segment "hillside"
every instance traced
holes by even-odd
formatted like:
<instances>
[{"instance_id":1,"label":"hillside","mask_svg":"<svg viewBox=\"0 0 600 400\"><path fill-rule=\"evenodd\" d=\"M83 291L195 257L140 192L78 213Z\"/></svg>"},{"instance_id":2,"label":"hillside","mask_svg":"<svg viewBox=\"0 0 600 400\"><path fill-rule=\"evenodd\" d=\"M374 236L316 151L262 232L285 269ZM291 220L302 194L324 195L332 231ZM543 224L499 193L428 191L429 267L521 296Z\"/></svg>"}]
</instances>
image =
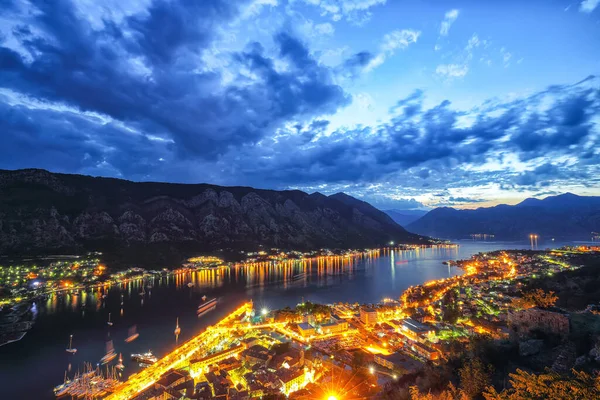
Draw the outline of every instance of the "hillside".
<instances>
[{"instance_id":1,"label":"hillside","mask_svg":"<svg viewBox=\"0 0 600 400\"><path fill-rule=\"evenodd\" d=\"M420 234L443 238L454 239L468 238L472 234L494 234L496 240L528 240L529 235L534 233L544 238L591 240L592 232L600 232L600 197L582 196L567 193L561 195L548 197L542 200L530 198L514 206L503 205L487 208L480 208L473 210L461 210L445 207L434 209L418 220L406 226L407 230Z\"/></svg>"},{"instance_id":2,"label":"hillside","mask_svg":"<svg viewBox=\"0 0 600 400\"><path fill-rule=\"evenodd\" d=\"M207 251L223 248L242 249L256 249L258 245L273 247L307 249L326 247L359 247L376 246L391 240L407 242L421 241L421 237L409 233L394 222L389 216L366 203L343 194L328 197L319 193L309 194L297 190L287 191L260 190L247 187L224 187L202 184L137 183L124 180L52 173L42 170L0 171L0 254L27 254L81 250L109 250L131 248L153 251L162 248Z\"/></svg>"},{"instance_id":3,"label":"hillside","mask_svg":"<svg viewBox=\"0 0 600 400\"><path fill-rule=\"evenodd\" d=\"M428 212L425 210L407 210L392 209L388 210L382 210L387 214L397 223L402 226L406 226L424 216Z\"/></svg>"}]
</instances>

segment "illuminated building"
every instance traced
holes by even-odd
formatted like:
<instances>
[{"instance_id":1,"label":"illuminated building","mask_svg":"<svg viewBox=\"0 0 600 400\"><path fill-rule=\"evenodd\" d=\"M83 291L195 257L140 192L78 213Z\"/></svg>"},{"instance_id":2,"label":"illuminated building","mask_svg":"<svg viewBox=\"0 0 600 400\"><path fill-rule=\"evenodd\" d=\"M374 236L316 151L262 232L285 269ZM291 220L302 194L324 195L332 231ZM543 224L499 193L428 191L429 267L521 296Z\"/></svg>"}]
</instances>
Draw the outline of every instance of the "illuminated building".
<instances>
[{"instance_id":1,"label":"illuminated building","mask_svg":"<svg viewBox=\"0 0 600 400\"><path fill-rule=\"evenodd\" d=\"M300 389L306 385L306 376L304 368L298 368L296 369L283 369L279 375L279 377L281 384L281 390L284 394L288 395L291 393Z\"/></svg>"},{"instance_id":2,"label":"illuminated building","mask_svg":"<svg viewBox=\"0 0 600 400\"><path fill-rule=\"evenodd\" d=\"M345 321L333 321L333 322L322 324L321 327L323 334L335 334L342 333L348 330L348 323Z\"/></svg>"},{"instance_id":3,"label":"illuminated building","mask_svg":"<svg viewBox=\"0 0 600 400\"><path fill-rule=\"evenodd\" d=\"M360 320L366 325L373 325L377 323L378 321L378 316L377 312L374 308L366 307L361 307L360 312Z\"/></svg>"},{"instance_id":4,"label":"illuminated building","mask_svg":"<svg viewBox=\"0 0 600 400\"><path fill-rule=\"evenodd\" d=\"M245 345L242 344L231 348L208 356L197 360L190 360L190 370L194 372L193 376L195 375L205 368L209 366L236 355L245 349Z\"/></svg>"},{"instance_id":5,"label":"illuminated building","mask_svg":"<svg viewBox=\"0 0 600 400\"><path fill-rule=\"evenodd\" d=\"M430 335L434 332L429 326L416 321L411 318L406 318L403 322L400 329L402 333L410 339L415 340L424 340L426 336Z\"/></svg>"},{"instance_id":6,"label":"illuminated building","mask_svg":"<svg viewBox=\"0 0 600 400\"><path fill-rule=\"evenodd\" d=\"M298 328L300 333L303 337L307 337L315 335L316 330L313 326L305 322L303 323L298 324Z\"/></svg>"},{"instance_id":7,"label":"illuminated building","mask_svg":"<svg viewBox=\"0 0 600 400\"><path fill-rule=\"evenodd\" d=\"M416 342L411 344L411 349L416 353L424 358L428 360L436 360L439 358L439 354L435 349L420 343Z\"/></svg>"}]
</instances>

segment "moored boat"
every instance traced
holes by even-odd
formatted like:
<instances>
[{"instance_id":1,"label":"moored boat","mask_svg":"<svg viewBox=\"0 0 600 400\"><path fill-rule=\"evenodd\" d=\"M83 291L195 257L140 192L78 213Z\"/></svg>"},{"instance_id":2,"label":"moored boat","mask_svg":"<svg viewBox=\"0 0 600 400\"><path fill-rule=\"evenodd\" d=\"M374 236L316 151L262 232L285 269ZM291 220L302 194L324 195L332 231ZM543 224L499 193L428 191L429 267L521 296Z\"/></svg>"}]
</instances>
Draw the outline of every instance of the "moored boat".
<instances>
[{"instance_id":1,"label":"moored boat","mask_svg":"<svg viewBox=\"0 0 600 400\"><path fill-rule=\"evenodd\" d=\"M139 353L131 354L131 359L136 362L143 366L147 366L153 364L157 361L158 361L157 357L153 355L153 353L149 350L148 352L144 353Z\"/></svg>"},{"instance_id":2,"label":"moored boat","mask_svg":"<svg viewBox=\"0 0 600 400\"><path fill-rule=\"evenodd\" d=\"M125 342L129 343L133 341L139 337L139 333L136 332L136 327L134 324L129 330L128 336L125 340Z\"/></svg>"},{"instance_id":3,"label":"moored boat","mask_svg":"<svg viewBox=\"0 0 600 400\"><path fill-rule=\"evenodd\" d=\"M217 299L213 297L213 299L207 301L199 305L197 312L198 316L202 316L203 315L209 311L215 308L217 303Z\"/></svg>"},{"instance_id":4,"label":"moored boat","mask_svg":"<svg viewBox=\"0 0 600 400\"><path fill-rule=\"evenodd\" d=\"M73 335L70 335L69 343L69 347L65 350L69 353L74 354L77 352L77 349L72 347L72 341Z\"/></svg>"}]
</instances>

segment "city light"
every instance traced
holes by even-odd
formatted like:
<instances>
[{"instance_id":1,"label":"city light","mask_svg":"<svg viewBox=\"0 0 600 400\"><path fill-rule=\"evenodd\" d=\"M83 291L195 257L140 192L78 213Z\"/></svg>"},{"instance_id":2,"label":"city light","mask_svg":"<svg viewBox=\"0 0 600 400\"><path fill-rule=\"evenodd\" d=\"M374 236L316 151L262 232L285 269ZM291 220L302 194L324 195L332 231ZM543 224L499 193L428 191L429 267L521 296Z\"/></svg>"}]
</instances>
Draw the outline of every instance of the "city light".
<instances>
[{"instance_id":1,"label":"city light","mask_svg":"<svg viewBox=\"0 0 600 400\"><path fill-rule=\"evenodd\" d=\"M372 374L376 373L375 372L375 370L373 366L370 366L369 368L369 372Z\"/></svg>"},{"instance_id":2,"label":"city light","mask_svg":"<svg viewBox=\"0 0 600 400\"><path fill-rule=\"evenodd\" d=\"M268 314L268 309L264 308L263 308L261 312L262 315L264 316Z\"/></svg>"}]
</instances>

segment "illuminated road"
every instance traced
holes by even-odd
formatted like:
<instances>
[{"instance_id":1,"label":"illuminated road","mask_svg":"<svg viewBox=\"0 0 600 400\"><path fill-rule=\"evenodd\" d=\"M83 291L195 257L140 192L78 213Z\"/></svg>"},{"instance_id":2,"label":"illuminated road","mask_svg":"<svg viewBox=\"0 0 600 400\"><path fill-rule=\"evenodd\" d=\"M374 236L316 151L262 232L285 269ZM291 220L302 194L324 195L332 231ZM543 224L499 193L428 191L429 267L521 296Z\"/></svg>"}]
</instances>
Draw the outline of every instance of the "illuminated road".
<instances>
[{"instance_id":1,"label":"illuminated road","mask_svg":"<svg viewBox=\"0 0 600 400\"><path fill-rule=\"evenodd\" d=\"M224 328L234 320L252 309L252 303L246 303L224 318L215 325L208 328L147 368L129 377L129 379L117 387L114 393L105 398L112 400L126 400L135 396L153 384L165 373L171 369L180 367L195 353L210 340L223 333Z\"/></svg>"}]
</instances>

